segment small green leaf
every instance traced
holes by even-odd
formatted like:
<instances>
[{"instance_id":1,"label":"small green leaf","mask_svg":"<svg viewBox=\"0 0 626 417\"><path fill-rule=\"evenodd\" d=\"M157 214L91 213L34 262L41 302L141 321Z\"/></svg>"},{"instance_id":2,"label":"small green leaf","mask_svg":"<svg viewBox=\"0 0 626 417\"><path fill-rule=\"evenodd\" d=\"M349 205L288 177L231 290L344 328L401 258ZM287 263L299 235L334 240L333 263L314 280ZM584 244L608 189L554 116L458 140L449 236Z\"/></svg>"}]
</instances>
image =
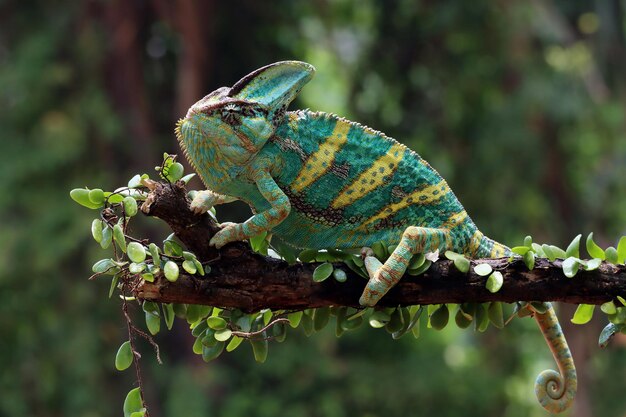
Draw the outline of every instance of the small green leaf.
<instances>
[{"instance_id":1,"label":"small green leaf","mask_svg":"<svg viewBox=\"0 0 626 417\"><path fill-rule=\"evenodd\" d=\"M504 320L502 304L501 302L490 302L488 309L488 316L490 321L496 328L501 329L504 327Z\"/></svg>"},{"instance_id":2,"label":"small green leaf","mask_svg":"<svg viewBox=\"0 0 626 417\"><path fill-rule=\"evenodd\" d=\"M624 306L626 306L626 299L618 295L618 296L615 297L620 301L620 303Z\"/></svg>"},{"instance_id":3,"label":"small green leaf","mask_svg":"<svg viewBox=\"0 0 626 417\"><path fill-rule=\"evenodd\" d=\"M608 323L602 331L599 337L599 342L598 340L599 347L604 348L607 346L610 340L613 336L621 331L624 327L624 325L617 325L612 323Z\"/></svg>"},{"instance_id":4,"label":"small green leaf","mask_svg":"<svg viewBox=\"0 0 626 417\"><path fill-rule=\"evenodd\" d=\"M297 312L289 313L287 317L289 321L292 328L297 328L301 321L303 314L302 310Z\"/></svg>"},{"instance_id":5,"label":"small green leaf","mask_svg":"<svg viewBox=\"0 0 626 417\"><path fill-rule=\"evenodd\" d=\"M217 358L222 352L224 348L225 344L224 342L220 342L218 341L210 346L202 345L202 357L205 362L209 362Z\"/></svg>"},{"instance_id":6,"label":"small green leaf","mask_svg":"<svg viewBox=\"0 0 626 417\"><path fill-rule=\"evenodd\" d=\"M165 176L167 180L173 183L179 180L183 177L184 173L184 169L183 165L178 162L174 162L168 167L166 176Z\"/></svg>"},{"instance_id":7,"label":"small green leaf","mask_svg":"<svg viewBox=\"0 0 626 417\"><path fill-rule=\"evenodd\" d=\"M390 320L391 319L390 315L385 312L381 310L378 310L373 312L371 316L369 318L369 323L371 327L376 328L381 328L385 326Z\"/></svg>"},{"instance_id":8,"label":"small green leaf","mask_svg":"<svg viewBox=\"0 0 626 417\"><path fill-rule=\"evenodd\" d=\"M171 261L167 261L163 269L164 274L167 280L171 282L176 282L179 276L179 268L177 264L175 262Z\"/></svg>"},{"instance_id":9,"label":"small green leaf","mask_svg":"<svg viewBox=\"0 0 626 417\"><path fill-rule=\"evenodd\" d=\"M159 250L158 246L154 243L150 243L149 246L149 251L151 256L153 260L153 264L157 266L160 266L160 257Z\"/></svg>"},{"instance_id":10,"label":"small green leaf","mask_svg":"<svg viewBox=\"0 0 626 417\"><path fill-rule=\"evenodd\" d=\"M595 305L580 304L575 312L571 322L575 324L585 324L589 322L593 316L594 308L595 310Z\"/></svg>"},{"instance_id":11,"label":"small green leaf","mask_svg":"<svg viewBox=\"0 0 626 417\"><path fill-rule=\"evenodd\" d=\"M146 311L145 316L146 325L149 331L152 335L156 335L160 330L160 316L154 314Z\"/></svg>"},{"instance_id":12,"label":"small green leaf","mask_svg":"<svg viewBox=\"0 0 626 417\"><path fill-rule=\"evenodd\" d=\"M557 257L557 256L553 251L551 246L546 244L543 244L542 246L542 250L545 255L545 257L549 259L550 261L554 261Z\"/></svg>"},{"instance_id":13,"label":"small green leaf","mask_svg":"<svg viewBox=\"0 0 626 417\"><path fill-rule=\"evenodd\" d=\"M141 186L142 184L141 185L142 176L138 174L136 174L129 180L128 184L128 188L136 188Z\"/></svg>"},{"instance_id":14,"label":"small green leaf","mask_svg":"<svg viewBox=\"0 0 626 417\"><path fill-rule=\"evenodd\" d=\"M96 205L99 207L104 205L105 200L104 191L101 189L97 188L89 191L88 195L88 199L89 199L91 203Z\"/></svg>"},{"instance_id":15,"label":"small green leaf","mask_svg":"<svg viewBox=\"0 0 626 417\"><path fill-rule=\"evenodd\" d=\"M107 249L111 244L112 243L113 233L111 228L105 225L102 231L102 239L100 242L100 244L103 249Z\"/></svg>"},{"instance_id":16,"label":"small green leaf","mask_svg":"<svg viewBox=\"0 0 626 417\"><path fill-rule=\"evenodd\" d=\"M554 254L554 258L556 259L557 258L563 259L567 258L566 253L564 250L556 246L552 245L545 245L549 247L551 252ZM553 260L555 259L551 259L549 260ZM545 252L545 247L544 250Z\"/></svg>"},{"instance_id":17,"label":"small green leaf","mask_svg":"<svg viewBox=\"0 0 626 417\"><path fill-rule=\"evenodd\" d=\"M118 246L122 251L122 252L126 252L127 248L124 233L120 224L115 224L113 228L113 237L115 241Z\"/></svg>"},{"instance_id":18,"label":"small green leaf","mask_svg":"<svg viewBox=\"0 0 626 417\"><path fill-rule=\"evenodd\" d=\"M191 173L182 177L180 180L186 184L196 175L195 173Z\"/></svg>"},{"instance_id":19,"label":"small green leaf","mask_svg":"<svg viewBox=\"0 0 626 417\"><path fill-rule=\"evenodd\" d=\"M447 326L449 319L449 310L446 304L443 304L438 308L431 314L429 318L431 327L437 330L441 330Z\"/></svg>"},{"instance_id":20,"label":"small green leaf","mask_svg":"<svg viewBox=\"0 0 626 417\"><path fill-rule=\"evenodd\" d=\"M475 331L484 332L487 328L489 324L489 319L485 304L477 304L474 316L474 327Z\"/></svg>"},{"instance_id":21,"label":"small green leaf","mask_svg":"<svg viewBox=\"0 0 626 417\"><path fill-rule=\"evenodd\" d=\"M535 262L535 253L532 251L530 251L523 255L523 260L528 269L531 270L534 268Z\"/></svg>"},{"instance_id":22,"label":"small green leaf","mask_svg":"<svg viewBox=\"0 0 626 417\"><path fill-rule=\"evenodd\" d=\"M568 246L566 250L565 257L566 258L572 257L576 258L580 258L579 248L582 235L578 234L572 241Z\"/></svg>"},{"instance_id":23,"label":"small green leaf","mask_svg":"<svg viewBox=\"0 0 626 417\"><path fill-rule=\"evenodd\" d=\"M327 262L322 264L317 267L316 268L313 273L313 280L316 282L320 282L326 280L332 274L333 270L333 265Z\"/></svg>"},{"instance_id":24,"label":"small green leaf","mask_svg":"<svg viewBox=\"0 0 626 417\"><path fill-rule=\"evenodd\" d=\"M468 328L471 323L473 318L473 316L472 315L465 313L462 309L460 305L455 316L455 322L458 327L462 329Z\"/></svg>"},{"instance_id":25,"label":"small green leaf","mask_svg":"<svg viewBox=\"0 0 626 417\"><path fill-rule=\"evenodd\" d=\"M511 250L512 252L521 256L525 255L527 252L531 250L531 248L526 246L515 246L517 247L512 247Z\"/></svg>"},{"instance_id":26,"label":"small green leaf","mask_svg":"<svg viewBox=\"0 0 626 417\"><path fill-rule=\"evenodd\" d=\"M81 205L90 209L95 209L99 208L104 204L97 204L92 202L89 197L90 192L88 189L80 188L78 189L74 189L70 191L70 197L76 202Z\"/></svg>"},{"instance_id":27,"label":"small green leaf","mask_svg":"<svg viewBox=\"0 0 626 417\"><path fill-rule=\"evenodd\" d=\"M92 271L95 273L106 273L110 272L117 266L115 262L111 259L104 259L97 261L92 267Z\"/></svg>"},{"instance_id":28,"label":"small green leaf","mask_svg":"<svg viewBox=\"0 0 626 417\"><path fill-rule=\"evenodd\" d=\"M91 226L91 232L93 237L95 241L99 243L102 241L103 235L103 224L102 220L98 219L94 219Z\"/></svg>"},{"instance_id":29,"label":"small green leaf","mask_svg":"<svg viewBox=\"0 0 626 417\"><path fill-rule=\"evenodd\" d=\"M587 261L583 264L582 265L585 270L588 271L596 270L602 263L602 260L598 258L594 258L592 259Z\"/></svg>"},{"instance_id":30,"label":"small green leaf","mask_svg":"<svg viewBox=\"0 0 626 417\"><path fill-rule=\"evenodd\" d=\"M123 407L124 417L131 417L131 413L140 412L143 407L143 402L141 397L140 388L138 387L131 390L127 395L124 402Z\"/></svg>"},{"instance_id":31,"label":"small green leaf","mask_svg":"<svg viewBox=\"0 0 626 417\"><path fill-rule=\"evenodd\" d=\"M606 248L604 252L606 261L611 263L614 264L618 264L618 253L616 249L614 247L610 246L611 247Z\"/></svg>"},{"instance_id":32,"label":"small green leaf","mask_svg":"<svg viewBox=\"0 0 626 417\"><path fill-rule=\"evenodd\" d=\"M492 273L492 266L486 263L482 263L477 265L474 268L475 273L480 276L486 276Z\"/></svg>"},{"instance_id":33,"label":"small green leaf","mask_svg":"<svg viewBox=\"0 0 626 417\"><path fill-rule=\"evenodd\" d=\"M301 262L306 263L314 261L318 253L318 251L314 249L306 249L299 253L298 258Z\"/></svg>"},{"instance_id":34,"label":"small green leaf","mask_svg":"<svg viewBox=\"0 0 626 417\"><path fill-rule=\"evenodd\" d=\"M105 192L105 196L109 204L118 204L123 202L124 196L121 194L117 193Z\"/></svg>"},{"instance_id":35,"label":"small green leaf","mask_svg":"<svg viewBox=\"0 0 626 417\"><path fill-rule=\"evenodd\" d=\"M133 354L131 348L130 342L126 340L119 348L116 355L115 360L115 366L117 370L122 371L130 367L132 363L133 359Z\"/></svg>"},{"instance_id":36,"label":"small green leaf","mask_svg":"<svg viewBox=\"0 0 626 417\"><path fill-rule=\"evenodd\" d=\"M232 338L226 347L226 351L228 352L232 352L234 350L242 343L244 339L238 336L233 336Z\"/></svg>"},{"instance_id":37,"label":"small green leaf","mask_svg":"<svg viewBox=\"0 0 626 417\"><path fill-rule=\"evenodd\" d=\"M146 257L146 252L145 247L141 244L137 242L130 242L127 246L127 254L130 260L136 263L140 263L145 261Z\"/></svg>"},{"instance_id":38,"label":"small green leaf","mask_svg":"<svg viewBox=\"0 0 626 417\"><path fill-rule=\"evenodd\" d=\"M180 244L174 240L173 241L174 235L173 233L164 240L163 245L164 253L169 256L183 256L183 250Z\"/></svg>"},{"instance_id":39,"label":"small green leaf","mask_svg":"<svg viewBox=\"0 0 626 417\"><path fill-rule=\"evenodd\" d=\"M171 330L173 326L174 318L175 318L174 307L172 303L168 303L166 304L162 304L162 309L165 323L168 330Z\"/></svg>"},{"instance_id":40,"label":"small green leaf","mask_svg":"<svg viewBox=\"0 0 626 417\"><path fill-rule=\"evenodd\" d=\"M392 334L401 331L404 325L402 314L402 308L397 308L391 313L389 322L385 325L385 329L387 332Z\"/></svg>"},{"instance_id":41,"label":"small green leaf","mask_svg":"<svg viewBox=\"0 0 626 417\"><path fill-rule=\"evenodd\" d=\"M254 236L249 239L251 247L255 252L267 255L268 244L267 239L267 230L258 235Z\"/></svg>"},{"instance_id":42,"label":"small green leaf","mask_svg":"<svg viewBox=\"0 0 626 417\"><path fill-rule=\"evenodd\" d=\"M608 302L604 303L601 306L601 311L608 315L617 314L617 308L612 300Z\"/></svg>"},{"instance_id":43,"label":"small green leaf","mask_svg":"<svg viewBox=\"0 0 626 417\"><path fill-rule=\"evenodd\" d=\"M227 324L226 320L220 317L214 316L210 317L208 317L206 321L208 325L208 327L214 330L222 330L227 328Z\"/></svg>"},{"instance_id":44,"label":"small green leaf","mask_svg":"<svg viewBox=\"0 0 626 417\"><path fill-rule=\"evenodd\" d=\"M495 293L499 291L503 284L503 276L501 272L499 271L494 271L489 277L486 282L486 287L491 293Z\"/></svg>"},{"instance_id":45,"label":"small green leaf","mask_svg":"<svg viewBox=\"0 0 626 417\"><path fill-rule=\"evenodd\" d=\"M531 248L532 246L532 249L538 257L544 257L545 259L546 255L545 252L543 250L542 246L536 243L532 243Z\"/></svg>"},{"instance_id":46,"label":"small green leaf","mask_svg":"<svg viewBox=\"0 0 626 417\"><path fill-rule=\"evenodd\" d=\"M344 282L347 280L347 276L346 272L340 269L334 269L333 274L334 279L339 282Z\"/></svg>"},{"instance_id":47,"label":"small green leaf","mask_svg":"<svg viewBox=\"0 0 626 417\"><path fill-rule=\"evenodd\" d=\"M330 317L330 307L320 307L315 310L313 317L313 328L318 331L324 328L328 324Z\"/></svg>"},{"instance_id":48,"label":"small green leaf","mask_svg":"<svg viewBox=\"0 0 626 417\"><path fill-rule=\"evenodd\" d=\"M408 270L420 268L425 262L426 260L425 255L422 253L418 253L420 254L413 255L407 267Z\"/></svg>"},{"instance_id":49,"label":"small green leaf","mask_svg":"<svg viewBox=\"0 0 626 417\"><path fill-rule=\"evenodd\" d=\"M575 276L579 269L580 264L580 260L577 258L573 257L569 257L563 261L562 266L565 275L569 278L571 278Z\"/></svg>"},{"instance_id":50,"label":"small green leaf","mask_svg":"<svg viewBox=\"0 0 626 417\"><path fill-rule=\"evenodd\" d=\"M619 241L617 247L618 259L617 263L621 264L626 262L626 236L622 236Z\"/></svg>"},{"instance_id":51,"label":"small green leaf","mask_svg":"<svg viewBox=\"0 0 626 417\"><path fill-rule=\"evenodd\" d=\"M123 199L123 203L125 214L130 217L132 217L136 215L138 211L138 208L136 200L132 197L128 196Z\"/></svg>"},{"instance_id":52,"label":"small green leaf","mask_svg":"<svg viewBox=\"0 0 626 417\"><path fill-rule=\"evenodd\" d=\"M266 361L268 352L268 342L266 332L262 332L262 339L254 339L250 340L252 347L255 360L260 363L264 363Z\"/></svg>"},{"instance_id":53,"label":"small green leaf","mask_svg":"<svg viewBox=\"0 0 626 417\"><path fill-rule=\"evenodd\" d=\"M408 274L413 276L417 276L422 274L429 269L432 263L430 260L425 260L425 262L419 267L415 269L412 269L408 270Z\"/></svg>"},{"instance_id":54,"label":"small green leaf","mask_svg":"<svg viewBox=\"0 0 626 417\"><path fill-rule=\"evenodd\" d=\"M197 268L195 262L190 260L184 260L182 264L183 269L190 274L194 275L197 271Z\"/></svg>"},{"instance_id":55,"label":"small green leaf","mask_svg":"<svg viewBox=\"0 0 626 417\"><path fill-rule=\"evenodd\" d=\"M111 298L117 286L119 279L119 274L117 274L113 276L110 287L108 297Z\"/></svg>"},{"instance_id":56,"label":"small green leaf","mask_svg":"<svg viewBox=\"0 0 626 417\"><path fill-rule=\"evenodd\" d=\"M214 336L216 340L220 342L224 342L228 340L232 336L232 332L230 329L226 328L224 329L218 330L216 331Z\"/></svg>"},{"instance_id":57,"label":"small green leaf","mask_svg":"<svg viewBox=\"0 0 626 417\"><path fill-rule=\"evenodd\" d=\"M374 253L375 257L382 261L385 261L388 257L390 255L388 255L386 247L381 243L383 242L375 242L372 246L371 248Z\"/></svg>"},{"instance_id":58,"label":"small green leaf","mask_svg":"<svg viewBox=\"0 0 626 417\"><path fill-rule=\"evenodd\" d=\"M531 236L526 236L524 239L524 246L529 247L531 247L533 242Z\"/></svg>"},{"instance_id":59,"label":"small green leaf","mask_svg":"<svg viewBox=\"0 0 626 417\"><path fill-rule=\"evenodd\" d=\"M594 242L593 237L593 232L588 235L586 242L586 247L587 251L592 258L599 258L603 260L605 259L605 254L603 250Z\"/></svg>"},{"instance_id":60,"label":"small green leaf","mask_svg":"<svg viewBox=\"0 0 626 417\"><path fill-rule=\"evenodd\" d=\"M136 263L132 262L129 266L129 272L132 274L139 274L144 271L147 265L144 263Z\"/></svg>"},{"instance_id":61,"label":"small green leaf","mask_svg":"<svg viewBox=\"0 0 626 417\"><path fill-rule=\"evenodd\" d=\"M456 268L461 272L465 273L469 272L470 264L469 260L462 255L451 251L445 251L445 255L447 259L452 260Z\"/></svg>"}]
</instances>

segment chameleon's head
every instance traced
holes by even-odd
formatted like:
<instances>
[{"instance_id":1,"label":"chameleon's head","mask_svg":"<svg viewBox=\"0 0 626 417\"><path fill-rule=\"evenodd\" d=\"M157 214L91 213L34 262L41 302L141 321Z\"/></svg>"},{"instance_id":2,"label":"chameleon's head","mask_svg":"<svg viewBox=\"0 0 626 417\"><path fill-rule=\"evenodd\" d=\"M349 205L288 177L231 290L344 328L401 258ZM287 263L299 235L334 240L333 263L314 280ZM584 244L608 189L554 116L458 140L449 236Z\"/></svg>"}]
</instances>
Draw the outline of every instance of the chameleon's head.
<instances>
[{"instance_id":1,"label":"chameleon's head","mask_svg":"<svg viewBox=\"0 0 626 417\"><path fill-rule=\"evenodd\" d=\"M232 174L250 161L274 133L284 116L285 110L301 89L313 76L314 67L304 62L292 61L285 61L272 64L259 69L244 77L231 88L222 87L204 97L190 108L186 116L177 123L176 133L181 146L196 169L209 164L219 164L228 170L232 168Z\"/></svg>"}]
</instances>

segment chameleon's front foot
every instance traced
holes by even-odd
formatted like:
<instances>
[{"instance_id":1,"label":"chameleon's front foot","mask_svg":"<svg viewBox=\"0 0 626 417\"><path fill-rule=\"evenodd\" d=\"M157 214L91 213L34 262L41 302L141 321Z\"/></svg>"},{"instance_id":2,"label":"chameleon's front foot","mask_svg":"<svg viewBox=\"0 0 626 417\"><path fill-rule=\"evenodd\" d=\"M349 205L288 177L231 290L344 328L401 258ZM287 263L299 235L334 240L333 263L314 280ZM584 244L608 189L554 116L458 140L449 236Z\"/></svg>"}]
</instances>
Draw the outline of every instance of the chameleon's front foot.
<instances>
[{"instance_id":1,"label":"chameleon's front foot","mask_svg":"<svg viewBox=\"0 0 626 417\"><path fill-rule=\"evenodd\" d=\"M549 412L555 414L560 413L570 407L573 402L577 388L577 376L575 367L572 356L564 336L553 308L549 303L545 303L546 311L542 313L535 310L533 315L539 326L552 352L560 372L552 370L546 370L540 373L535 382L535 393L540 404Z\"/></svg>"},{"instance_id":2,"label":"chameleon's front foot","mask_svg":"<svg viewBox=\"0 0 626 417\"><path fill-rule=\"evenodd\" d=\"M190 209L196 214L202 214L207 212L214 206L217 201L217 197L216 194L208 190L203 190L197 192L190 205Z\"/></svg>"},{"instance_id":3,"label":"chameleon's front foot","mask_svg":"<svg viewBox=\"0 0 626 417\"><path fill-rule=\"evenodd\" d=\"M209 243L212 246L214 246L219 249L228 243L245 240L247 238L243 230L243 225L239 223L224 222L220 224L221 229L212 237Z\"/></svg>"}]
</instances>

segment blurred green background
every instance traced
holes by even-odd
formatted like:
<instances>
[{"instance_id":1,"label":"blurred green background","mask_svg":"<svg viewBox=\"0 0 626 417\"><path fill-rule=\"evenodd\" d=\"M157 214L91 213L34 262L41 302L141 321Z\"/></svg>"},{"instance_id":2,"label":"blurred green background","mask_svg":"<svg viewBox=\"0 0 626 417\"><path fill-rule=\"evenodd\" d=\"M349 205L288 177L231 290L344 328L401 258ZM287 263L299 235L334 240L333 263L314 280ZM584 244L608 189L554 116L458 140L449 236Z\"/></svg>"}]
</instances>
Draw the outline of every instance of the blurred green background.
<instances>
[{"instance_id":1,"label":"blurred green background","mask_svg":"<svg viewBox=\"0 0 626 417\"><path fill-rule=\"evenodd\" d=\"M626 229L626 4L623 0L375 1L371 0L261 1L126 0L69 2L0 0L0 416L120 416L124 395L135 383L132 372L117 373L112 364L118 345L127 338L119 300L108 300L106 280L87 281L92 263L106 254L90 239L89 226L95 214L70 201L69 189L86 186L115 189L136 173L153 171L163 152L179 153L173 133L174 122L199 98L265 64L286 59L304 60L317 66L317 75L292 106L334 112L382 131L415 149L445 177L482 231L501 242L516 246L529 233L538 241L565 246L577 234L593 231L601 245L614 245ZM532 320L517 320L503 330L476 334L449 326L444 332L424 331L421 338L394 341L383 331L363 328L336 340L330 331L307 338L292 332L284 344L271 343L268 362L256 365L248 346L206 365L191 352L192 339L184 323L177 323L171 333L158 335L165 363L159 367L149 346L142 346L144 377L152 416L311 416L545 416L531 390L537 372L554 364ZM596 343L602 320L578 328L568 323L574 308L561 305L561 317L580 372L580 393L570 416L626 417L626 342L623 336L601 352ZM158 240L169 232L155 221L144 221L136 230ZM250 214L244 207L232 205L221 208L220 219L243 219Z\"/></svg>"}]
</instances>

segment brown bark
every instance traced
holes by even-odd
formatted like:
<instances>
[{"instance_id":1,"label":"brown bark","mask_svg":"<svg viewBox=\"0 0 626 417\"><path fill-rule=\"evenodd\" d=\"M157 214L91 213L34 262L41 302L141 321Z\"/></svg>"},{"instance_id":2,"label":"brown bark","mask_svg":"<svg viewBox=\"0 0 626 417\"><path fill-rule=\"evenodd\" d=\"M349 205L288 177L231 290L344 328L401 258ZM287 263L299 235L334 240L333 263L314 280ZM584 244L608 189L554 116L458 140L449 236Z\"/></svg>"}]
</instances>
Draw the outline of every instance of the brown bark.
<instances>
[{"instance_id":1,"label":"brown bark","mask_svg":"<svg viewBox=\"0 0 626 417\"><path fill-rule=\"evenodd\" d=\"M230 244L218 252L207 244L217 228L208 215L199 216L190 211L184 189L178 185L151 183L152 193L142 208L145 213L165 220L182 242L204 262L208 262L212 271L204 277L182 274L174 284L158 276L154 283L142 283L134 293L139 298L162 302L201 304L255 311L265 308L294 310L334 305L358 307L358 300L366 281L342 263L334 264L348 273L348 281L340 283L331 278L318 284L312 280L312 274L317 265L313 263L289 265L285 262L255 254L243 243ZM504 274L504 286L495 294L485 289L485 278L474 273L472 267L469 273L459 272L449 260L439 260L424 274L418 277L407 276L380 301L379 306L500 301L506 302L525 301L560 301L570 303L601 304L626 293L626 267L603 263L596 271L581 271L572 279L563 276L560 260L537 259L535 268L529 271L521 260L492 259L472 261L472 266L485 261Z\"/></svg>"}]
</instances>

